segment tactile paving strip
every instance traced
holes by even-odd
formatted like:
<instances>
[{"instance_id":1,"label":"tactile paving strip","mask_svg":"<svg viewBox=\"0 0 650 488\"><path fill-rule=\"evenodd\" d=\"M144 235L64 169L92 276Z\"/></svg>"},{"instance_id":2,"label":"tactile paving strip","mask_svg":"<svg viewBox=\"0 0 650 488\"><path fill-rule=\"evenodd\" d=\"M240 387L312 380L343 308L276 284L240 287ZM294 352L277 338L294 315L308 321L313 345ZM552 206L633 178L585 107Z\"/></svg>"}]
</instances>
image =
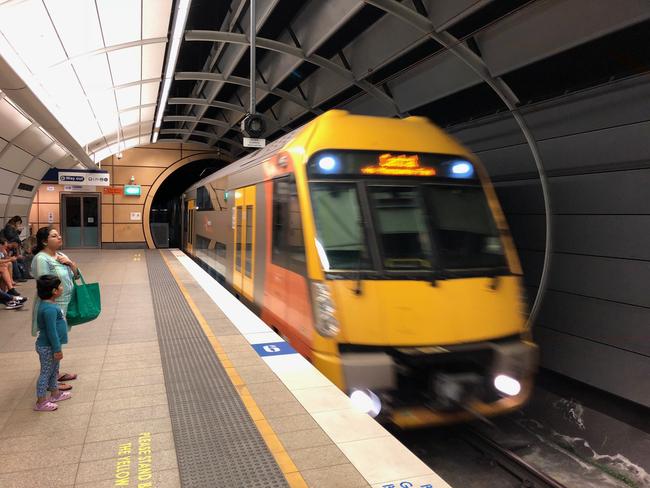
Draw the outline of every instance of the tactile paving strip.
<instances>
[{"instance_id":1,"label":"tactile paving strip","mask_svg":"<svg viewBox=\"0 0 650 488\"><path fill-rule=\"evenodd\" d=\"M182 487L187 488L204 487L288 487L287 482L215 354L159 251L147 251L146 255L165 382Z\"/></svg>"}]
</instances>

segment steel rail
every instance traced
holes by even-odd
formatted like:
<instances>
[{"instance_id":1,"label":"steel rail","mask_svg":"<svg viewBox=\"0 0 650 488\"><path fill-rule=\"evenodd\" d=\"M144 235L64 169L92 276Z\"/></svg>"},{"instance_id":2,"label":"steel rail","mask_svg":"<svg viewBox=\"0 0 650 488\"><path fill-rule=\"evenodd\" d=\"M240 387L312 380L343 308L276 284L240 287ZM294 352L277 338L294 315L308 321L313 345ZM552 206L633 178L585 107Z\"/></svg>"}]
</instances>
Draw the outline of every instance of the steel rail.
<instances>
[{"instance_id":1,"label":"steel rail","mask_svg":"<svg viewBox=\"0 0 650 488\"><path fill-rule=\"evenodd\" d=\"M472 428L467 428L460 434L463 440L482 453L491 458L500 466L520 481L523 488L568 488L568 487L532 465L516 454L483 434Z\"/></svg>"}]
</instances>

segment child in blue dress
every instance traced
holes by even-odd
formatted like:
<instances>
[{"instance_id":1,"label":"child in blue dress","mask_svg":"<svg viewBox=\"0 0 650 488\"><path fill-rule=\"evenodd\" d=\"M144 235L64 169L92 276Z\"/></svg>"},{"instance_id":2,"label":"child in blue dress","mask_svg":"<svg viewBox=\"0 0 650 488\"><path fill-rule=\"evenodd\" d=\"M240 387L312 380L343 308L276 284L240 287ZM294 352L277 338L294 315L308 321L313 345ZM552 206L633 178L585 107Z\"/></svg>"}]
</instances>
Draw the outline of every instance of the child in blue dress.
<instances>
[{"instance_id":1,"label":"child in blue dress","mask_svg":"<svg viewBox=\"0 0 650 488\"><path fill-rule=\"evenodd\" d=\"M37 402L34 408L35 411L55 411L58 407L57 402L69 399L72 393L58 390L58 381L59 363L63 357L62 345L68 343L67 332L67 325L61 307L54 301L64 292L61 280L57 276L47 274L40 276L37 280L37 293L40 301L37 313L38 337L36 341L36 350L39 356L41 369L36 388ZM51 393L48 399L46 396L48 389Z\"/></svg>"}]
</instances>

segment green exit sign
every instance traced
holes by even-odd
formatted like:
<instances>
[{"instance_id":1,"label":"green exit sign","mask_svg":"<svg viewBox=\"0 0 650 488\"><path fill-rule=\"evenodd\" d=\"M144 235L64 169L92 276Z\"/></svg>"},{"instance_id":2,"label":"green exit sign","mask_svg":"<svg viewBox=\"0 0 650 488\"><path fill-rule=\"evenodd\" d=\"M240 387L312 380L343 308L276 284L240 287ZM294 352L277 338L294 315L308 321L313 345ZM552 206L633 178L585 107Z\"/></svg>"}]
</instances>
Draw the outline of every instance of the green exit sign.
<instances>
[{"instance_id":1,"label":"green exit sign","mask_svg":"<svg viewBox=\"0 0 650 488\"><path fill-rule=\"evenodd\" d=\"M125 185L124 188L124 195L127 196L140 196L141 194L141 186L139 185Z\"/></svg>"}]
</instances>

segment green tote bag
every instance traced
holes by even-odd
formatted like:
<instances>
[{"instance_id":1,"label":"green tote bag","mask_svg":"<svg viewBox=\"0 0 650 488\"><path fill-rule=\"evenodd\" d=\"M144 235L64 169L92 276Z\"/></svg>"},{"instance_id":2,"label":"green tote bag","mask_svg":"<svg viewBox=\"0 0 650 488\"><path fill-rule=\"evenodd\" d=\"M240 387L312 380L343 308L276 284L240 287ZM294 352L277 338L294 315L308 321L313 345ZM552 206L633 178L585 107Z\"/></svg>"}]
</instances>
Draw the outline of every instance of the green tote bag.
<instances>
[{"instance_id":1,"label":"green tote bag","mask_svg":"<svg viewBox=\"0 0 650 488\"><path fill-rule=\"evenodd\" d=\"M79 271L79 278L82 284L78 284L76 280L74 282L74 287L71 300L68 306L66 318L69 326L82 324L93 320L97 318L101 311L101 303L99 283L93 283L87 284Z\"/></svg>"}]
</instances>

